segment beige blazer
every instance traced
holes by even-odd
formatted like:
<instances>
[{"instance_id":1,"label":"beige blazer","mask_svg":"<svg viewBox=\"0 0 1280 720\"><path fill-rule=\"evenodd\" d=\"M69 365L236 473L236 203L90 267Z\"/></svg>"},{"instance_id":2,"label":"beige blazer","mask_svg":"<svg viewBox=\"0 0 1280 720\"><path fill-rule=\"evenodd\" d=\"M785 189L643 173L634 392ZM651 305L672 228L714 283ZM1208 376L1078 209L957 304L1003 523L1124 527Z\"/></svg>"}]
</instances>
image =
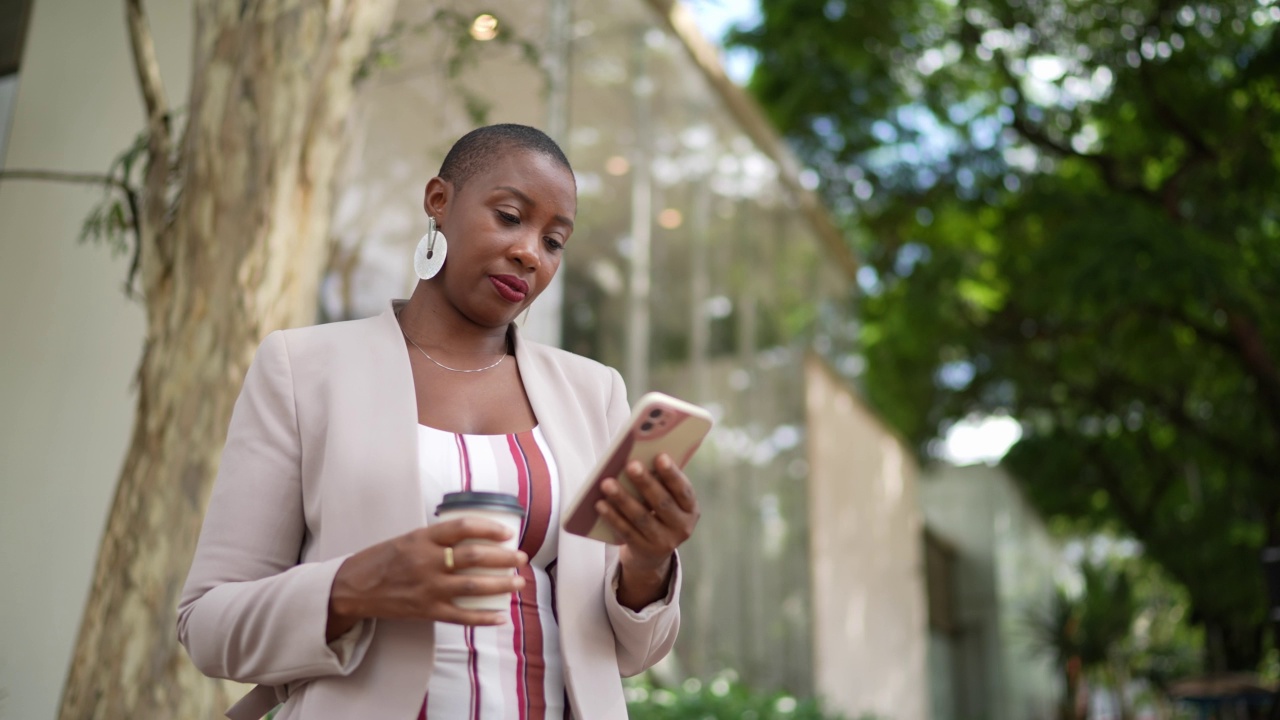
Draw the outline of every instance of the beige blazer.
<instances>
[{"instance_id":1,"label":"beige blazer","mask_svg":"<svg viewBox=\"0 0 1280 720\"><path fill-rule=\"evenodd\" d=\"M270 333L259 348L234 409L219 472L179 608L177 633L197 667L207 675L261 685L227 713L236 720L258 719L279 701L285 703L279 719L415 718L434 664L432 621L367 620L353 631L354 644L343 652L325 643L329 591L339 565L352 553L425 525L427 517L417 471L417 409L409 360L392 308L375 318ZM646 670L669 652L679 628L679 563L666 599L635 613L616 601L617 547L560 533L557 596L566 683L575 718L601 720L627 717L620 678ZM560 471L562 497L571 498L629 414L624 385L617 371L570 353L517 338L515 352L524 388Z\"/></svg>"}]
</instances>

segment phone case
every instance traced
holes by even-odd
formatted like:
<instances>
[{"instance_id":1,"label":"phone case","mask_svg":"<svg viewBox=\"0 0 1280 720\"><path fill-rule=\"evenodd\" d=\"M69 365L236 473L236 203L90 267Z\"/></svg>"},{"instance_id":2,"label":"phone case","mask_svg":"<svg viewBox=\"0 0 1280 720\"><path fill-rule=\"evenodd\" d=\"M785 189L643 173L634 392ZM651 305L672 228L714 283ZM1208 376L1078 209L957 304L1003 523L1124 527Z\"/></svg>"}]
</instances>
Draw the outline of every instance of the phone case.
<instances>
[{"instance_id":1,"label":"phone case","mask_svg":"<svg viewBox=\"0 0 1280 720\"><path fill-rule=\"evenodd\" d=\"M621 486L634 497L641 498L622 469L634 458L650 469L658 455L665 452L682 468L686 465L709 431L713 422L711 415L702 408L661 393L650 392L640 398L626 427L615 439L571 504L570 511L563 515L561 526L567 532L613 544L620 542L609 525L601 519L595 509L596 502L604 497L599 484L608 477L617 478Z\"/></svg>"}]
</instances>

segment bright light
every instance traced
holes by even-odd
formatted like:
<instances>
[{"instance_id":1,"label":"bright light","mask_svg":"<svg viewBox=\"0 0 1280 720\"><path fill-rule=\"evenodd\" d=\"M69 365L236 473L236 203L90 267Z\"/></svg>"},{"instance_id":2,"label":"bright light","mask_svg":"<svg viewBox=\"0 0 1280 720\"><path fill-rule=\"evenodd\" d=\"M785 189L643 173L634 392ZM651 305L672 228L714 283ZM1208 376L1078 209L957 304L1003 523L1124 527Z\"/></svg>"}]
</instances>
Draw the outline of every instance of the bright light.
<instances>
[{"instance_id":1,"label":"bright light","mask_svg":"<svg viewBox=\"0 0 1280 720\"><path fill-rule=\"evenodd\" d=\"M629 170L630 165L627 159L621 156L612 156L606 161L605 168L610 175L619 176L626 174Z\"/></svg>"},{"instance_id":2,"label":"bright light","mask_svg":"<svg viewBox=\"0 0 1280 720\"><path fill-rule=\"evenodd\" d=\"M1027 67L1031 75L1038 80L1045 82L1054 82L1063 76L1067 71L1067 64L1062 58L1050 55L1033 56L1027 60Z\"/></svg>"},{"instance_id":3,"label":"bright light","mask_svg":"<svg viewBox=\"0 0 1280 720\"><path fill-rule=\"evenodd\" d=\"M949 429L943 442L942 458L956 465L968 465L980 463L994 464L1000 460L1021 437L1021 426L1016 420L1006 415L983 416L972 416L955 424Z\"/></svg>"},{"instance_id":4,"label":"bright light","mask_svg":"<svg viewBox=\"0 0 1280 720\"><path fill-rule=\"evenodd\" d=\"M683 215L678 209L672 208L667 208L660 213L657 220L659 225L665 229L672 230L679 228L683 222Z\"/></svg>"},{"instance_id":5,"label":"bright light","mask_svg":"<svg viewBox=\"0 0 1280 720\"><path fill-rule=\"evenodd\" d=\"M473 38L478 41L488 41L494 39L498 33L498 20L493 15L487 14L481 14L475 18L470 29L470 33Z\"/></svg>"}]
</instances>

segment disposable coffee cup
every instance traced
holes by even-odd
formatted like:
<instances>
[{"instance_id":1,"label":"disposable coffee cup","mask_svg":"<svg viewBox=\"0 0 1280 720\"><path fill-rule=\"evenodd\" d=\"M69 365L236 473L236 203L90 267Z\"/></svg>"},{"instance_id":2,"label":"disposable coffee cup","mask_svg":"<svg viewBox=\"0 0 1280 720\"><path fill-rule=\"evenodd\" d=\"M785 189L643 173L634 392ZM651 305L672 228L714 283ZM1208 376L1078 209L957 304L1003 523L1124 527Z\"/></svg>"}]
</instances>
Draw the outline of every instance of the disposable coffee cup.
<instances>
[{"instance_id":1,"label":"disposable coffee cup","mask_svg":"<svg viewBox=\"0 0 1280 720\"><path fill-rule=\"evenodd\" d=\"M436 515L443 521L465 518L479 518L499 523L512 530L510 539L502 542L478 539L470 539L459 542L459 546L469 544L482 544L499 546L515 551L518 546L520 528L525 512L517 496L503 493L485 492L455 492L445 494L441 503L437 506ZM501 593L497 595L456 597L453 602L456 606L466 609L501 611L508 609L511 600L510 593ZM457 574L468 575L506 576L512 574L514 570L499 568L466 568L455 570Z\"/></svg>"}]
</instances>

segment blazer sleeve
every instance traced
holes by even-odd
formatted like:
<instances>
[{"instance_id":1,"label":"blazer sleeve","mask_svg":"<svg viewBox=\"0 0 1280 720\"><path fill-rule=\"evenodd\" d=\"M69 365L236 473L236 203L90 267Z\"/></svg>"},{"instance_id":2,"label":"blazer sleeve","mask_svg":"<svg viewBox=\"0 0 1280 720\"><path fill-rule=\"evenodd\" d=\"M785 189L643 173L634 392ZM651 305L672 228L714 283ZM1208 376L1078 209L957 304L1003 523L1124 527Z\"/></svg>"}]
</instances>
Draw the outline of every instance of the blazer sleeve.
<instances>
[{"instance_id":1,"label":"blazer sleeve","mask_svg":"<svg viewBox=\"0 0 1280 720\"><path fill-rule=\"evenodd\" d=\"M267 685L284 685L326 676L350 674L361 661L373 634L373 621L366 621L345 637L330 647L325 638L331 587L338 568L347 556L311 563L298 563L307 531L304 515L300 441L292 375L285 335L275 331L264 340L250 367L232 415L225 448L191 568L178 606L178 636L195 664L205 675Z\"/></svg>"},{"instance_id":2,"label":"blazer sleeve","mask_svg":"<svg viewBox=\"0 0 1280 720\"><path fill-rule=\"evenodd\" d=\"M616 652L620 674L624 677L634 676L653 666L670 652L676 640L680 623L679 595L682 579L682 574L678 554L674 560L667 596L636 612L620 604L617 598L617 592L620 570L618 546L606 544L606 568L603 585L604 599L607 613L615 638ZM610 438L627 423L630 413L625 385L619 373L610 368L612 385L607 414Z\"/></svg>"}]
</instances>

